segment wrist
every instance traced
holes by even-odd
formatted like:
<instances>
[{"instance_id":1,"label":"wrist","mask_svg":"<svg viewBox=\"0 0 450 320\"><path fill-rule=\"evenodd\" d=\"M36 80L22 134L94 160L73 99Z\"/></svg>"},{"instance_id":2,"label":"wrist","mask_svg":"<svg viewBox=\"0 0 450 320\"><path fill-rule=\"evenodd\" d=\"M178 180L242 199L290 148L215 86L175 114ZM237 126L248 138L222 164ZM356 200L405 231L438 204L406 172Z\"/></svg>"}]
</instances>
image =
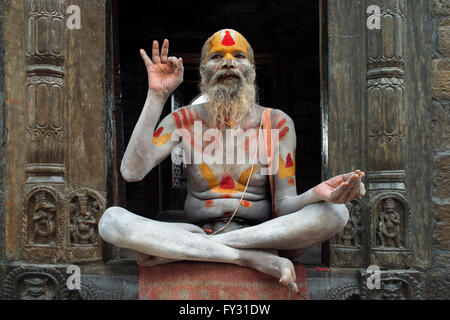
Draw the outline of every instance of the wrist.
<instances>
[{"instance_id":1,"label":"wrist","mask_svg":"<svg viewBox=\"0 0 450 320\"><path fill-rule=\"evenodd\" d=\"M315 203L316 202L324 201L323 197L322 197L315 191L315 187L313 188L312 188L307 191L308 195L308 199L309 198L311 202Z\"/></svg>"},{"instance_id":2,"label":"wrist","mask_svg":"<svg viewBox=\"0 0 450 320\"><path fill-rule=\"evenodd\" d=\"M147 94L153 98L162 103L165 104L170 95L170 93L167 93L161 90L156 90L149 88Z\"/></svg>"}]
</instances>

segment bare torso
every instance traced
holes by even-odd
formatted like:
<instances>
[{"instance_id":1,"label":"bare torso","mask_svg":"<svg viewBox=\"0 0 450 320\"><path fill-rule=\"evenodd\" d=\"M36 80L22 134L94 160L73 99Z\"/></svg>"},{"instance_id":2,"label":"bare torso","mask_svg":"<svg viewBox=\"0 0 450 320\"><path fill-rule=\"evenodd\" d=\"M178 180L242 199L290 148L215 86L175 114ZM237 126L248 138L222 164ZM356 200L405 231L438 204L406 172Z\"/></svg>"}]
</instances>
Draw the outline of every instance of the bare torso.
<instances>
[{"instance_id":1,"label":"bare torso","mask_svg":"<svg viewBox=\"0 0 450 320\"><path fill-rule=\"evenodd\" d=\"M261 174L260 168L261 164L257 156L252 172L252 165L254 158L254 151L247 148L235 139L234 150L231 152L235 160L240 152L245 152L246 156L245 164L226 164L226 154L227 136L224 129L222 132L223 142L216 147L223 149L223 164L205 163L187 165L187 189L188 193L184 208L187 221L194 223L206 219L230 216L238 206L251 172L251 178L236 216L247 219L254 223L258 223L268 220L271 215L271 208L268 176ZM255 132L253 136L249 134L247 141L256 142L262 113L265 108L255 105L255 112L251 118L247 119L243 128L244 133ZM185 107L185 111L190 108L191 113L198 116L198 120L203 121L203 135L208 128L206 125L207 115L204 104ZM183 143L183 148L196 148L188 144ZM211 141L203 142L203 148L206 148Z\"/></svg>"}]
</instances>

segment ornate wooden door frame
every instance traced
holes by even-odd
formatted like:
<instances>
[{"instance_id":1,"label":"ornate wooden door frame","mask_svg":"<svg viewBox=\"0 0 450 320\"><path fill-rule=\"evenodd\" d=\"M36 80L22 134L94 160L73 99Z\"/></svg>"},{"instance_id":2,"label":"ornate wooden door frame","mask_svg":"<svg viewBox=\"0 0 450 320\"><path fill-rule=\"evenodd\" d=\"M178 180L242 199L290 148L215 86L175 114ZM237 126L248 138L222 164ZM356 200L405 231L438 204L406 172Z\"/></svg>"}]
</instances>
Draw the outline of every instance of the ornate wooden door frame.
<instances>
[{"instance_id":1,"label":"ornate wooden door frame","mask_svg":"<svg viewBox=\"0 0 450 320\"><path fill-rule=\"evenodd\" d=\"M322 0L322 15L326 17L322 32L322 110L323 132L323 178L326 179L338 174L360 169L366 172L366 196L347 205L350 213L349 223L342 233L330 240L330 265L336 267L365 268L373 264L385 270L428 269L431 264L431 168L430 135L427 110L431 102L431 50L430 3L426 1L392 0L368 0L364 1L342 0ZM369 29L367 21L374 18L373 13L367 10L372 4L380 7L380 29Z\"/></svg>"}]
</instances>

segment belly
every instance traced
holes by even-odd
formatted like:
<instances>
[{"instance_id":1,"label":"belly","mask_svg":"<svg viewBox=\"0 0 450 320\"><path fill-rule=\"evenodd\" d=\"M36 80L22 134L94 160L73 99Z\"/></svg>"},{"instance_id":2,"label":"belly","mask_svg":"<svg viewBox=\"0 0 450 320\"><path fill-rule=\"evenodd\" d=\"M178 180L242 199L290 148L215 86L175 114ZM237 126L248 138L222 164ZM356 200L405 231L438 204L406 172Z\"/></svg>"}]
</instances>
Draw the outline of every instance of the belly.
<instances>
[{"instance_id":1,"label":"belly","mask_svg":"<svg viewBox=\"0 0 450 320\"><path fill-rule=\"evenodd\" d=\"M207 199L195 197L192 193L188 193L185 203L185 213L188 222L195 223L206 219L231 216L238 206L239 205L240 197L221 198L213 196ZM250 194L246 194L237 211L236 216L242 218L249 220L254 223L260 223L269 220L271 216L271 202L267 198L263 198Z\"/></svg>"}]
</instances>

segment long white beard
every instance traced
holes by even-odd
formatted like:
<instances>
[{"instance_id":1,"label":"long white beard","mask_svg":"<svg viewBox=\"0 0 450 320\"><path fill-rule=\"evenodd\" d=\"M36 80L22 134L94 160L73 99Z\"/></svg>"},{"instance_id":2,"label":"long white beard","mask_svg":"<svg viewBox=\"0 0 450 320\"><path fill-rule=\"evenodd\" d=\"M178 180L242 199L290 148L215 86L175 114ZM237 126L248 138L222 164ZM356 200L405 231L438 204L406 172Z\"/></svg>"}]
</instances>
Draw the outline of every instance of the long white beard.
<instances>
[{"instance_id":1,"label":"long white beard","mask_svg":"<svg viewBox=\"0 0 450 320\"><path fill-rule=\"evenodd\" d=\"M208 105L209 125L220 129L228 127L239 127L244 118L254 106L256 98L255 72L252 68L251 73L245 76L238 70L221 70L210 79L206 79L203 75L200 87L202 94L207 94L209 102Z\"/></svg>"}]
</instances>

